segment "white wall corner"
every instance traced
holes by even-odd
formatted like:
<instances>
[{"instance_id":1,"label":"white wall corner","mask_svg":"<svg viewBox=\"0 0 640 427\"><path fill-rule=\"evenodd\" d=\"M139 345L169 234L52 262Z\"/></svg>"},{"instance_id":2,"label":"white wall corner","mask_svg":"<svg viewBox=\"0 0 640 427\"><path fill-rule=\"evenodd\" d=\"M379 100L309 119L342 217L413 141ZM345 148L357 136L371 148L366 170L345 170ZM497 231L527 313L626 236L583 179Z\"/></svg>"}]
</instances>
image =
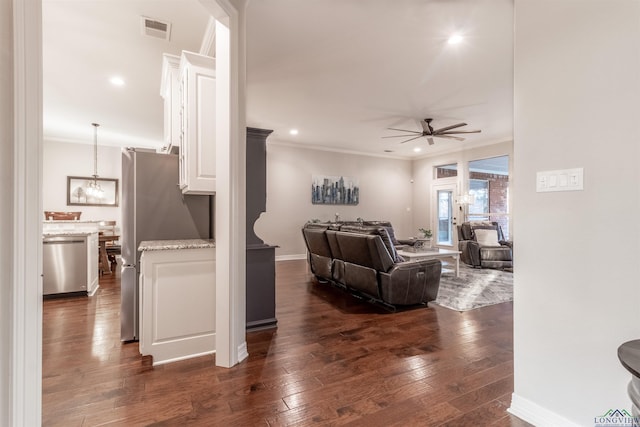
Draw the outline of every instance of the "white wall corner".
<instances>
[{"instance_id":1,"label":"white wall corner","mask_svg":"<svg viewBox=\"0 0 640 427\"><path fill-rule=\"evenodd\" d=\"M249 355L246 341L243 341L238 347L237 353L238 355L238 363L239 363L246 359Z\"/></svg>"},{"instance_id":2,"label":"white wall corner","mask_svg":"<svg viewBox=\"0 0 640 427\"><path fill-rule=\"evenodd\" d=\"M580 425L573 422L525 398L521 397L514 393L513 392L512 397L511 405L508 412L525 421L536 426L556 427L580 427Z\"/></svg>"}]
</instances>

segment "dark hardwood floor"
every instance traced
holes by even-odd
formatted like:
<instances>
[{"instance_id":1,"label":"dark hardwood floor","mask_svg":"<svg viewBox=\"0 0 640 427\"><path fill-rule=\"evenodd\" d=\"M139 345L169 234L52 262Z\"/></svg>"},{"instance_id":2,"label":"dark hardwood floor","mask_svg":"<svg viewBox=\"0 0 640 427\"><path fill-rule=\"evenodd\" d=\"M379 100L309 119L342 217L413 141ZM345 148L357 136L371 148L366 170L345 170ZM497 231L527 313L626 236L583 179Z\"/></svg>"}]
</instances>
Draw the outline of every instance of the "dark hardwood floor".
<instances>
[{"instance_id":1,"label":"dark hardwood floor","mask_svg":"<svg viewBox=\"0 0 640 427\"><path fill-rule=\"evenodd\" d=\"M139 355L137 343L122 344L119 339L119 276L102 276L96 296L46 300L43 309L43 426L151 425L164 426L198 425L209 426L357 425L377 426L529 426L507 412L513 387L512 303L505 303L462 313L435 306L396 313L389 313L331 287L314 283L304 260L277 263L277 329L247 333L249 358L231 369L215 368L213 355L154 367Z\"/></svg>"}]
</instances>

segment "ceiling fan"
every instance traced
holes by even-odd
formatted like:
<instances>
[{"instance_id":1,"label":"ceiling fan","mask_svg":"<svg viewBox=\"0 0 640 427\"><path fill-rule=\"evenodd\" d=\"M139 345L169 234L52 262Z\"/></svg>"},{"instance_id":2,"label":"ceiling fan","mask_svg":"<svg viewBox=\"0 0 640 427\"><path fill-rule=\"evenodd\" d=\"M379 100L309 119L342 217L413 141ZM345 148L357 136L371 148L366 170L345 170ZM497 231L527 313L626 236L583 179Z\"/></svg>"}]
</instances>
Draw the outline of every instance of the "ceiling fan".
<instances>
[{"instance_id":1,"label":"ceiling fan","mask_svg":"<svg viewBox=\"0 0 640 427\"><path fill-rule=\"evenodd\" d=\"M395 138L412 136L410 138L400 142L402 144L421 137L426 137L429 145L433 145L434 143L433 137L453 139L460 141L464 141L464 138L455 136L457 134L476 133L480 133L480 130L463 131L461 130L456 131L452 130L467 125L466 123L460 123L444 127L439 129L435 129L431 126L432 118L426 118L419 123L422 125L423 130L422 132L411 130L392 128L387 128L390 130L406 132L410 134L414 134L417 136L409 135L400 135L386 136L381 138Z\"/></svg>"}]
</instances>

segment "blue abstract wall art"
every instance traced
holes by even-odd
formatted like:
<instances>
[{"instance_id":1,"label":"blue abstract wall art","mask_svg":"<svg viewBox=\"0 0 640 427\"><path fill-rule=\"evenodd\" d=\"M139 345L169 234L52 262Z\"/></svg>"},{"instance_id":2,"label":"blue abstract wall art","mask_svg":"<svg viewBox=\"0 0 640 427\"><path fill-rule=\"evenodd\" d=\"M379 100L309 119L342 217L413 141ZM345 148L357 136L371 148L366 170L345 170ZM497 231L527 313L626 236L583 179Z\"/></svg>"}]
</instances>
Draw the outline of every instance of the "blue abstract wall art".
<instances>
[{"instance_id":1,"label":"blue abstract wall art","mask_svg":"<svg viewBox=\"0 0 640 427\"><path fill-rule=\"evenodd\" d=\"M357 205L359 202L359 188L357 178L342 176L334 176L314 175L312 178L312 204L350 205Z\"/></svg>"}]
</instances>

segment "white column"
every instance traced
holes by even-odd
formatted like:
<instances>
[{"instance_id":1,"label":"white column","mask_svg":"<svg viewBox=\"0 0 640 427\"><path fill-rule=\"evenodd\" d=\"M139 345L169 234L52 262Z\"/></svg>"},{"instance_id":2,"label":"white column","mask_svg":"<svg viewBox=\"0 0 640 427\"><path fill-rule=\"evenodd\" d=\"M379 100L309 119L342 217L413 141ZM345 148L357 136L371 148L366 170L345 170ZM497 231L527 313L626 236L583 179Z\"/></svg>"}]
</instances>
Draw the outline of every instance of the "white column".
<instances>
[{"instance_id":1,"label":"white column","mask_svg":"<svg viewBox=\"0 0 640 427\"><path fill-rule=\"evenodd\" d=\"M216 164L215 229L217 267L216 272L216 365L230 368L248 356L246 349L246 280L245 276L246 260L246 238L245 234L246 200L245 178L246 172L245 78L244 1L210 0L200 0L218 21L216 28L216 73L217 79L216 102Z\"/></svg>"},{"instance_id":2,"label":"white column","mask_svg":"<svg viewBox=\"0 0 640 427\"><path fill-rule=\"evenodd\" d=\"M0 424L15 426L38 426L41 422L42 284L41 181L42 159L42 86L41 0L28 1L15 0L11 2L2 2L2 38L1 51L2 75L0 93L0 111L3 136L2 157L7 168L2 167L2 209L0 209L2 233L0 250L2 289L1 297L2 317L2 378L0 391L2 399ZM9 16L13 16L13 23L5 22ZM6 44L6 40L13 41L13 46ZM13 73L11 78L4 73Z\"/></svg>"}]
</instances>

